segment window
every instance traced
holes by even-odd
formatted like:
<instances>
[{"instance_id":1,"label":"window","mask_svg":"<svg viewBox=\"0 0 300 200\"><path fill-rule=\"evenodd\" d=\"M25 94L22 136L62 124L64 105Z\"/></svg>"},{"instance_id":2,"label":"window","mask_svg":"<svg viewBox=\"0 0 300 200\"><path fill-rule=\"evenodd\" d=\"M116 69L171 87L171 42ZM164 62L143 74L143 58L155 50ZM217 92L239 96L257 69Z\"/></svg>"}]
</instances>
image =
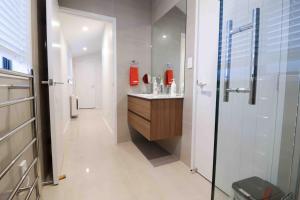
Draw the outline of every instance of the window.
<instances>
[{"instance_id":1,"label":"window","mask_svg":"<svg viewBox=\"0 0 300 200\"><path fill-rule=\"evenodd\" d=\"M9 69L25 73L29 72L31 68L31 53L32 55L31 46L31 9L30 11L31 5L30 0L0 0L0 58L1 59L0 66L1 68L5 68L9 67Z\"/></svg>"}]
</instances>

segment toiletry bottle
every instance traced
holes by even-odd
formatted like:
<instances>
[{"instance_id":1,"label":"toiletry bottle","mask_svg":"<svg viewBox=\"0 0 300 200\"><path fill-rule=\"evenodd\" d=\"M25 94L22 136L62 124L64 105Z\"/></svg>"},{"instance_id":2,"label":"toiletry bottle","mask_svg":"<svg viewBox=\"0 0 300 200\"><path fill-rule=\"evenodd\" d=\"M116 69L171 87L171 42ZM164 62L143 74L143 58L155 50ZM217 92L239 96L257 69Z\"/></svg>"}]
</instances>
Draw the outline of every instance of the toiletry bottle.
<instances>
[{"instance_id":1,"label":"toiletry bottle","mask_svg":"<svg viewBox=\"0 0 300 200\"><path fill-rule=\"evenodd\" d=\"M176 96L177 89L176 86L175 80L174 78L171 85L170 92L171 96Z\"/></svg>"},{"instance_id":2,"label":"toiletry bottle","mask_svg":"<svg viewBox=\"0 0 300 200\"><path fill-rule=\"evenodd\" d=\"M164 86L163 79L161 78L159 87L160 93L161 94L165 93L164 92Z\"/></svg>"},{"instance_id":3,"label":"toiletry bottle","mask_svg":"<svg viewBox=\"0 0 300 200\"><path fill-rule=\"evenodd\" d=\"M152 80L153 88L153 94L156 95L158 94L158 85L156 79L156 77L153 77L153 82Z\"/></svg>"}]
</instances>

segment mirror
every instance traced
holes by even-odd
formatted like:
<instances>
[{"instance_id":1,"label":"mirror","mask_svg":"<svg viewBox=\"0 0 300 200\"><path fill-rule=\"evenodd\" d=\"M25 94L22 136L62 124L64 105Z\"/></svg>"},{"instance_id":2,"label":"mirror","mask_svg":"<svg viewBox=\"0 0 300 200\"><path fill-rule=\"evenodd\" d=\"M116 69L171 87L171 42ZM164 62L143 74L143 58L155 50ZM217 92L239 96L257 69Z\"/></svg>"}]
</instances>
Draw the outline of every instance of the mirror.
<instances>
[{"instance_id":1,"label":"mirror","mask_svg":"<svg viewBox=\"0 0 300 200\"><path fill-rule=\"evenodd\" d=\"M152 27L152 77L156 77L159 82L163 79L164 84L167 92L172 82L173 81L169 79L174 79L176 84L177 89L177 93L184 94L184 74L185 62L186 40L186 0L182 0L162 17L155 22Z\"/></svg>"}]
</instances>

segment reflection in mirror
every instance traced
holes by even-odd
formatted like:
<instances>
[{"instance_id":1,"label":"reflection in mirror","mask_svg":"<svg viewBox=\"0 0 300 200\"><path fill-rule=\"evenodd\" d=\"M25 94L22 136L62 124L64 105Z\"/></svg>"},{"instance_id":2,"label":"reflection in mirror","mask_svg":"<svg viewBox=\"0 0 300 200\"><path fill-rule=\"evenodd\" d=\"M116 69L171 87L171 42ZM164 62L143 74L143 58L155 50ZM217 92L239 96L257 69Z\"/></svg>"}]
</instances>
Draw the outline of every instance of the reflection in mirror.
<instances>
[{"instance_id":1,"label":"reflection in mirror","mask_svg":"<svg viewBox=\"0 0 300 200\"><path fill-rule=\"evenodd\" d=\"M143 79L143 83L145 84L149 84L150 83L149 79L150 81L149 74L144 74Z\"/></svg>"},{"instance_id":2,"label":"reflection in mirror","mask_svg":"<svg viewBox=\"0 0 300 200\"><path fill-rule=\"evenodd\" d=\"M184 93L184 73L186 44L186 0L180 2L167 13L157 21L153 24L152 31L152 76L156 78L158 84L163 83L164 87L161 91L163 93L170 93L171 83L172 85L173 79L176 84L176 92L182 94Z\"/></svg>"}]
</instances>

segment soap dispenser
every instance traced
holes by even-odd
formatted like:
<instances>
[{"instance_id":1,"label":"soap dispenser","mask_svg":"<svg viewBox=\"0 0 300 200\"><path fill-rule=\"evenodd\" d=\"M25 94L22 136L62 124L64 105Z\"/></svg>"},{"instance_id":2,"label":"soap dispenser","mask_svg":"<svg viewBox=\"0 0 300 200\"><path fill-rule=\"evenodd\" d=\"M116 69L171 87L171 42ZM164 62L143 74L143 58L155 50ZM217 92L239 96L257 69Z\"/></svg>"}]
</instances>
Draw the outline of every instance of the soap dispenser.
<instances>
[{"instance_id":1,"label":"soap dispenser","mask_svg":"<svg viewBox=\"0 0 300 200\"><path fill-rule=\"evenodd\" d=\"M171 96L176 96L177 91L177 87L175 81L175 80L174 78L171 85L170 92Z\"/></svg>"},{"instance_id":2,"label":"soap dispenser","mask_svg":"<svg viewBox=\"0 0 300 200\"><path fill-rule=\"evenodd\" d=\"M158 94L158 86L157 82L156 77L153 77L152 81L153 79L152 84L153 94L156 95Z\"/></svg>"},{"instance_id":3,"label":"soap dispenser","mask_svg":"<svg viewBox=\"0 0 300 200\"><path fill-rule=\"evenodd\" d=\"M164 81L161 77L160 82L159 89L159 93L162 94L164 93Z\"/></svg>"}]
</instances>

